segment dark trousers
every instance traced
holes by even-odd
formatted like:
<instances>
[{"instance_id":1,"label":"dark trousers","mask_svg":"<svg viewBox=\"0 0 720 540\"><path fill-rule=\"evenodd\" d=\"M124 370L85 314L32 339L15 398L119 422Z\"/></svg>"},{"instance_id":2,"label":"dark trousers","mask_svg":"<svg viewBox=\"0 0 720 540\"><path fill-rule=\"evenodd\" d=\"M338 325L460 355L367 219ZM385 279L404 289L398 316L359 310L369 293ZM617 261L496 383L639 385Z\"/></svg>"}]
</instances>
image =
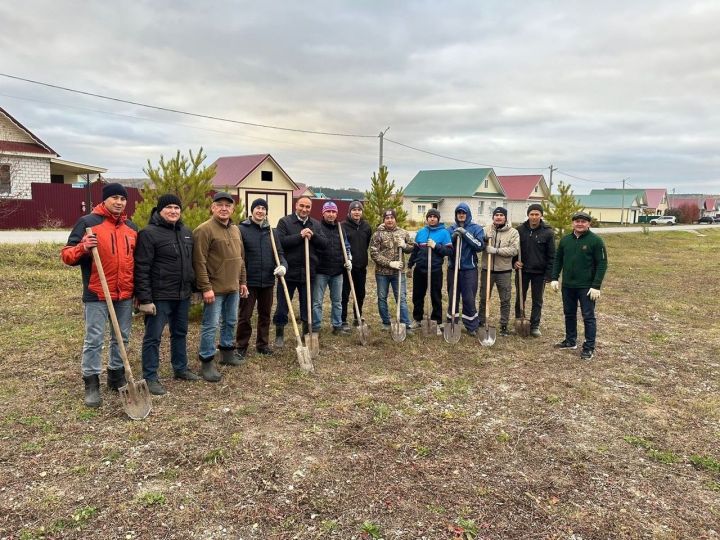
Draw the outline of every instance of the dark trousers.
<instances>
[{"instance_id":1,"label":"dark trousers","mask_svg":"<svg viewBox=\"0 0 720 540\"><path fill-rule=\"evenodd\" d=\"M256 303L258 313L256 343L256 348L264 348L269 346L269 333L273 300L273 286L268 287L248 287L248 298L240 298L238 321L236 333L236 345L238 349L247 349L252 333L252 328L251 321Z\"/></svg>"},{"instance_id":2,"label":"dark trousers","mask_svg":"<svg viewBox=\"0 0 720 540\"><path fill-rule=\"evenodd\" d=\"M278 282L277 288L277 305L273 319L273 323L277 326L283 326L287 325L289 321L288 317L289 311L282 284ZM290 298L292 300L297 289L299 295L300 315L302 321L307 323L307 298L305 282L286 281ZM312 283L311 288L312 291Z\"/></svg>"},{"instance_id":3,"label":"dark trousers","mask_svg":"<svg viewBox=\"0 0 720 540\"><path fill-rule=\"evenodd\" d=\"M166 324L169 324L170 336L171 364L175 372L181 372L187 370L187 354L186 339L188 327L188 315L190 304L190 300L164 301L160 300L155 302L157 314L153 316L144 316L145 331L142 346L142 362L143 378L147 380L158 380L159 354L159 348L163 331Z\"/></svg>"},{"instance_id":4,"label":"dark trousers","mask_svg":"<svg viewBox=\"0 0 720 540\"><path fill-rule=\"evenodd\" d=\"M420 321L424 319L424 310L425 298L427 290L427 272L421 271L417 266L413 272L413 289L412 293L413 309L413 320ZM442 288L443 278L442 269L431 272L430 295L432 308L430 318L442 325Z\"/></svg>"},{"instance_id":5,"label":"dark trousers","mask_svg":"<svg viewBox=\"0 0 720 540\"><path fill-rule=\"evenodd\" d=\"M544 274L531 274L523 271L522 276L522 297L527 302L527 293L529 288L531 291L532 301L532 305L530 317L530 323L532 328L539 328L540 324L545 283L545 278ZM515 310L515 318L521 318L521 307L519 295L516 295ZM517 289L519 279L516 271L515 281Z\"/></svg>"},{"instance_id":6,"label":"dark trousers","mask_svg":"<svg viewBox=\"0 0 720 540\"><path fill-rule=\"evenodd\" d=\"M457 298L455 308L456 311L462 297L462 321L466 329L471 332L477 330L480 324L476 307L476 300L478 281L478 268L466 270L459 270L458 275L458 283ZM447 283L449 306L447 320L450 321L454 311L452 303L454 271L448 267Z\"/></svg>"},{"instance_id":7,"label":"dark trousers","mask_svg":"<svg viewBox=\"0 0 720 540\"><path fill-rule=\"evenodd\" d=\"M509 323L511 305L512 283L512 277L511 272L491 272L490 277L490 294L492 295L493 285L497 288L500 301L500 322L501 326L505 326ZM480 278L479 322L482 327L486 324L485 314L486 310L486 301L487 291L486 287L487 281L487 270L482 270Z\"/></svg>"},{"instance_id":8,"label":"dark trousers","mask_svg":"<svg viewBox=\"0 0 720 540\"><path fill-rule=\"evenodd\" d=\"M577 307L579 303L584 325L585 340L583 344L583 350L594 350L595 346L596 334L595 302L590 299L587 295L589 288L572 288L562 287L563 308L565 320L565 340L575 343L577 340Z\"/></svg>"},{"instance_id":9,"label":"dark trousers","mask_svg":"<svg viewBox=\"0 0 720 540\"><path fill-rule=\"evenodd\" d=\"M362 316L362 310L364 301L366 294L366 280L367 268L352 268L351 274L360 313ZM347 323L348 311L348 307L349 299L351 294L349 282L346 271L344 274L341 303L342 303L342 308L341 319L343 323Z\"/></svg>"}]
</instances>

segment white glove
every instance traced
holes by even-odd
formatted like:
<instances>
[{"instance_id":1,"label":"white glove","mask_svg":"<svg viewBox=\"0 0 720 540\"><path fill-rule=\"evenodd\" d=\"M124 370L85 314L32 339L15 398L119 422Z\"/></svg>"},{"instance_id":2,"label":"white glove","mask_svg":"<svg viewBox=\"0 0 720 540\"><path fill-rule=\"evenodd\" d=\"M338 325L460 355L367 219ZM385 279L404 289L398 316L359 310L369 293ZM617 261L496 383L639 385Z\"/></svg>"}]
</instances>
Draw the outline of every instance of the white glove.
<instances>
[{"instance_id":1,"label":"white glove","mask_svg":"<svg viewBox=\"0 0 720 540\"><path fill-rule=\"evenodd\" d=\"M427 242L427 245L432 249L434 249L436 245L436 242L431 238L429 238Z\"/></svg>"},{"instance_id":2,"label":"white glove","mask_svg":"<svg viewBox=\"0 0 720 540\"><path fill-rule=\"evenodd\" d=\"M553 281L551 281L550 285L552 289L554 292L558 292L560 288L559 283L559 281L555 280Z\"/></svg>"},{"instance_id":3,"label":"white glove","mask_svg":"<svg viewBox=\"0 0 720 540\"><path fill-rule=\"evenodd\" d=\"M391 261L389 264L390 267L396 270L401 270L403 265L401 261Z\"/></svg>"},{"instance_id":4,"label":"white glove","mask_svg":"<svg viewBox=\"0 0 720 540\"><path fill-rule=\"evenodd\" d=\"M286 272L286 268L284 266L280 265L274 269L273 274L278 277L282 277L285 276Z\"/></svg>"},{"instance_id":5,"label":"white glove","mask_svg":"<svg viewBox=\"0 0 720 540\"><path fill-rule=\"evenodd\" d=\"M498 250L494 246L490 245L487 245L486 248L486 252L490 254L496 254Z\"/></svg>"},{"instance_id":6,"label":"white glove","mask_svg":"<svg viewBox=\"0 0 720 540\"><path fill-rule=\"evenodd\" d=\"M602 292L598 289L592 288L590 288L587 294L587 296L589 296L592 301L597 301L600 297Z\"/></svg>"},{"instance_id":7,"label":"white glove","mask_svg":"<svg viewBox=\"0 0 720 540\"><path fill-rule=\"evenodd\" d=\"M349 260L345 262L344 267L349 271L353 270L352 269L352 262L353 261Z\"/></svg>"},{"instance_id":8,"label":"white glove","mask_svg":"<svg viewBox=\"0 0 720 540\"><path fill-rule=\"evenodd\" d=\"M149 303L145 304L139 304L138 307L138 311L146 315L153 316L157 315L157 312L156 307L154 303Z\"/></svg>"},{"instance_id":9,"label":"white glove","mask_svg":"<svg viewBox=\"0 0 720 540\"><path fill-rule=\"evenodd\" d=\"M405 240L404 239L400 239L398 242L398 247L402 249L406 248L407 244Z\"/></svg>"}]
</instances>

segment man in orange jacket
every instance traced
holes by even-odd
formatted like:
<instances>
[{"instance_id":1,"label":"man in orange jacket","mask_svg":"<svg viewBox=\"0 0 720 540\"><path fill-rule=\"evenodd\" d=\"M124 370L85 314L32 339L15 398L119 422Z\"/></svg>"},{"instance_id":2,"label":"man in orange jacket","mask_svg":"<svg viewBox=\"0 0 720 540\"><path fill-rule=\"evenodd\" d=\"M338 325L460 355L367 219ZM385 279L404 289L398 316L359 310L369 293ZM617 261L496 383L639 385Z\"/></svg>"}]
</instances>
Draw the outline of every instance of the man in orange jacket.
<instances>
[{"instance_id":1,"label":"man in orange jacket","mask_svg":"<svg viewBox=\"0 0 720 540\"><path fill-rule=\"evenodd\" d=\"M102 193L103 201L94 208L91 214L81 217L75 225L61 254L64 263L72 266L79 265L82 273L85 332L81 366L85 389L85 406L98 407L102 403L99 378L102 366L102 348L109 315L99 276L93 260L91 249L96 246L100 256L124 343L127 347L131 327L134 286L133 274L137 227L126 217L127 191L121 184L113 183L104 186ZM120 355L116 335L111 331L110 357L107 372L108 388L115 391L126 384L123 361ZM92 234L85 233L88 227L92 228Z\"/></svg>"}]
</instances>

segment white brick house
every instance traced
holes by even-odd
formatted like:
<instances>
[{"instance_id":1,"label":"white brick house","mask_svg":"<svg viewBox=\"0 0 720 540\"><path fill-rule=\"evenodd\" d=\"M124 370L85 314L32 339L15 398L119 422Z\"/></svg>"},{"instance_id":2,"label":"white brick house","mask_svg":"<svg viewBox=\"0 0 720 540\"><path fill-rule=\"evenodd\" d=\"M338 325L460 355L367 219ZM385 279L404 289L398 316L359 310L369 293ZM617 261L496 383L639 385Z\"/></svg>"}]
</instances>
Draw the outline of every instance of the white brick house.
<instances>
[{"instance_id":1,"label":"white brick house","mask_svg":"<svg viewBox=\"0 0 720 540\"><path fill-rule=\"evenodd\" d=\"M88 174L91 182L97 179L101 173L107 172L105 168L76 163L60 159L58 154L8 113L0 107L0 197L19 199L31 199L31 183L66 183L70 184L86 180Z\"/></svg>"}]
</instances>

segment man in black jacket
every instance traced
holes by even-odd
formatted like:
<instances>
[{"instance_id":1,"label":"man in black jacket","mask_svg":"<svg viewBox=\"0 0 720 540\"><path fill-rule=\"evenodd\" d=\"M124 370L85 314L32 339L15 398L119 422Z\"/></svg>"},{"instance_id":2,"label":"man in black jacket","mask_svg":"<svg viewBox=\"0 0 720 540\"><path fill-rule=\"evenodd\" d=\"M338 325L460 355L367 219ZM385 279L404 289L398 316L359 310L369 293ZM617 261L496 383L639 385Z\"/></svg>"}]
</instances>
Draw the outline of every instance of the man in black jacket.
<instances>
[{"instance_id":1,"label":"man in black jacket","mask_svg":"<svg viewBox=\"0 0 720 540\"><path fill-rule=\"evenodd\" d=\"M142 347L142 359L143 377L147 382L149 391L154 395L164 395L166 391L158 379L159 347L165 325L169 324L171 340L171 362L176 379L195 381L201 378L188 369L186 339L188 327L188 314L194 279L192 260L193 241L191 232L181 221L182 202L175 194L166 194L159 197L148 224L138 235L134 264L135 278L135 295L139 305L139 311L145 314L145 331Z\"/></svg>"},{"instance_id":2,"label":"man in black jacket","mask_svg":"<svg viewBox=\"0 0 720 540\"><path fill-rule=\"evenodd\" d=\"M520 251L522 262L515 258L514 265L516 272L516 285L518 279L517 270L522 268L522 291L523 299L526 299L528 288L532 290L532 308L530 318L531 329L530 334L535 337L541 337L540 324L545 283L551 282L552 271L555 255L554 230L544 222L542 204L531 204L527 210L528 219L517 227L520 238ZM515 317L520 319L521 313L520 299L517 295L515 306Z\"/></svg>"},{"instance_id":3,"label":"man in black jacket","mask_svg":"<svg viewBox=\"0 0 720 540\"><path fill-rule=\"evenodd\" d=\"M272 354L269 344L269 335L273 297L273 287L277 278L286 274L287 266L283 250L276 231L274 231L280 264L276 266L270 239L270 228L266 219L268 207L266 199L258 198L251 203L250 217L239 225L245 250L245 260L247 280L248 296L240 299L236 339L235 361L239 363L244 360L252 333L251 319L256 303L258 314L256 344L257 352L264 355Z\"/></svg>"},{"instance_id":4,"label":"man in black jacket","mask_svg":"<svg viewBox=\"0 0 720 540\"><path fill-rule=\"evenodd\" d=\"M372 237L372 230L369 224L363 217L363 204L357 200L350 203L348 216L342 224L345 237L350 246L352 258L352 266L351 275L359 310L361 315L366 292L366 279L368 260L368 252L370 241ZM349 332L348 315L348 305L350 294L350 282L344 275L342 294L341 316L343 329ZM358 325L360 321L354 320L354 326Z\"/></svg>"},{"instance_id":5,"label":"man in black jacket","mask_svg":"<svg viewBox=\"0 0 720 540\"><path fill-rule=\"evenodd\" d=\"M306 294L305 279L311 279L311 285L318 259L317 251L325 248L327 241L321 231L318 221L310 217L312 202L309 197L302 197L296 201L294 213L280 219L277 226L277 231L288 265L288 271L285 277L291 301L296 290L298 290L300 306L300 313L303 324L303 334L308 334L307 315L307 304L309 300ZM284 342L284 328L288 323L288 308L283 290L278 286L277 291L277 305L273 319L276 329L275 348L283 347ZM309 239L310 271L310 276L305 275L305 237Z\"/></svg>"}]
</instances>

